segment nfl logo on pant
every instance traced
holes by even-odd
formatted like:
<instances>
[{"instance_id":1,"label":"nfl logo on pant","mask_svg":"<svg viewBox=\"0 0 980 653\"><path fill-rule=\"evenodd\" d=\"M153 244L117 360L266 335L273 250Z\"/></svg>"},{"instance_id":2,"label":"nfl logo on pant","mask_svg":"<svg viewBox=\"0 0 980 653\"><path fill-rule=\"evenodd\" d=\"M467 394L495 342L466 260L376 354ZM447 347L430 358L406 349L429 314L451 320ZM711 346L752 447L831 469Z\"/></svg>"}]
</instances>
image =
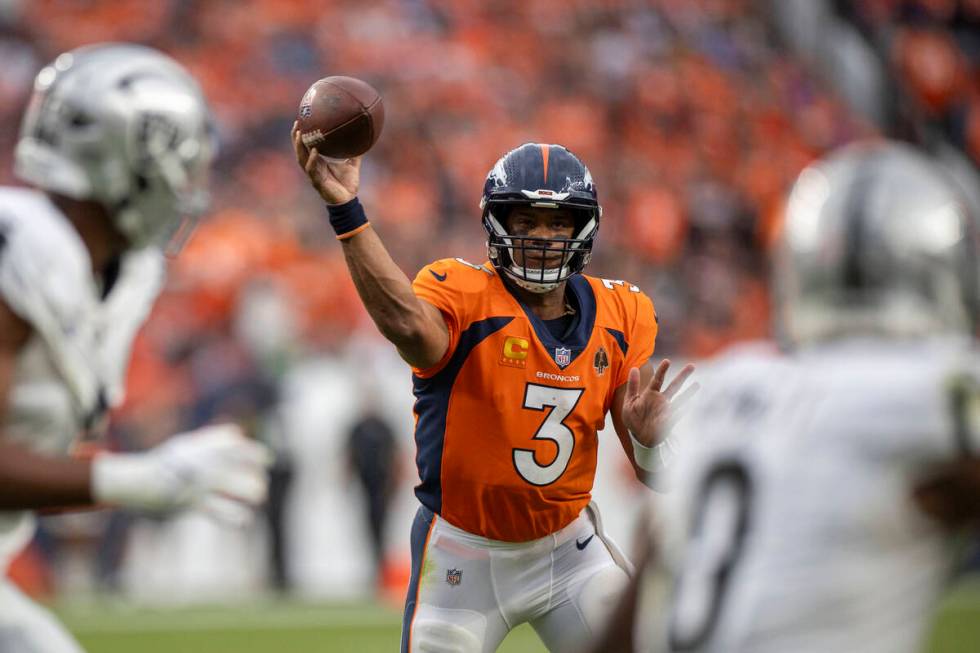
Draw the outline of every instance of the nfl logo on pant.
<instances>
[{"instance_id":1,"label":"nfl logo on pant","mask_svg":"<svg viewBox=\"0 0 980 653\"><path fill-rule=\"evenodd\" d=\"M448 584L452 586L456 586L460 585L462 576L462 571L458 569L448 569L447 572L446 580Z\"/></svg>"}]
</instances>

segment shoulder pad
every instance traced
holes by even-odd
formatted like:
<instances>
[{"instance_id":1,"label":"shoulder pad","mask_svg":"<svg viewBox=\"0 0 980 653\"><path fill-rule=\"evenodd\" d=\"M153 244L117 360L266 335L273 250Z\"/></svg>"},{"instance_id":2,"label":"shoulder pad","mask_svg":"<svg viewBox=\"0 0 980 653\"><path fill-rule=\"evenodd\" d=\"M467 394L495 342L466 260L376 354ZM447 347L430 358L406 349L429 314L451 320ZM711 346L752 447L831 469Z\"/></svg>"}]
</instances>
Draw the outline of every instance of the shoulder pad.
<instances>
[{"instance_id":1,"label":"shoulder pad","mask_svg":"<svg viewBox=\"0 0 980 653\"><path fill-rule=\"evenodd\" d=\"M10 308L44 334L48 328L69 329L76 322L79 314L89 309L97 293L89 255L81 239L70 224L42 193L22 189L0 188L0 295Z\"/></svg>"},{"instance_id":2,"label":"shoulder pad","mask_svg":"<svg viewBox=\"0 0 980 653\"><path fill-rule=\"evenodd\" d=\"M73 394L83 415L89 414L99 404L101 391L100 370L96 359L98 294L88 252L74 228L43 194L28 190L1 188L0 193L0 296L11 309L29 323L44 342L53 360Z\"/></svg>"},{"instance_id":3,"label":"shoulder pad","mask_svg":"<svg viewBox=\"0 0 980 653\"><path fill-rule=\"evenodd\" d=\"M432 281L438 284L455 288L459 291L465 292L472 291L482 291L490 280L497 274L490 264L479 265L471 263L460 258L448 258L438 260L424 267L418 276L426 282Z\"/></svg>"},{"instance_id":4,"label":"shoulder pad","mask_svg":"<svg viewBox=\"0 0 980 653\"><path fill-rule=\"evenodd\" d=\"M594 288L597 304L605 304L621 315L623 319L629 320L641 313L651 313L650 317L656 322L656 315L651 298L637 286L627 281L608 279L586 276Z\"/></svg>"}]
</instances>

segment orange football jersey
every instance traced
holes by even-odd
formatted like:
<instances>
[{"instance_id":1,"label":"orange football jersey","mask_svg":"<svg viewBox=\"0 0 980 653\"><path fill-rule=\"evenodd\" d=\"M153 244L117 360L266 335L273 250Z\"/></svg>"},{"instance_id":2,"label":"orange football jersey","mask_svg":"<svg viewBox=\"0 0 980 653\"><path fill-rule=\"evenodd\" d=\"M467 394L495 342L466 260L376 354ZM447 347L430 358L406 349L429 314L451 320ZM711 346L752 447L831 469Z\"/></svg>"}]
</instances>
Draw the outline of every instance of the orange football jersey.
<instances>
[{"instance_id":1,"label":"orange football jersey","mask_svg":"<svg viewBox=\"0 0 980 653\"><path fill-rule=\"evenodd\" d=\"M597 431L603 427L616 389L626 382L629 368L642 366L652 354L658 327L652 301L632 284L577 275L567 281L579 308L563 339L555 339L545 324L513 295L489 262L479 266L457 259L443 259L421 269L413 284L415 294L440 309L450 331L448 352L434 368L414 371L417 461L421 483L415 489L420 502L453 525L483 537L514 542L539 538L567 526L590 501L598 450Z\"/></svg>"}]
</instances>

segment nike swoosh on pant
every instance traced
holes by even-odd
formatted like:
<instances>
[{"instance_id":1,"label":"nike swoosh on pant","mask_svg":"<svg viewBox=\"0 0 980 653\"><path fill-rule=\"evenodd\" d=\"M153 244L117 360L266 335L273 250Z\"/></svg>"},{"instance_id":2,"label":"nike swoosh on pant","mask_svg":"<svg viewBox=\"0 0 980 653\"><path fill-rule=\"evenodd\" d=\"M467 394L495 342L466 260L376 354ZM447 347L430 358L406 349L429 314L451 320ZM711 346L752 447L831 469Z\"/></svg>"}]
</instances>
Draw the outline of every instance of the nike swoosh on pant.
<instances>
[{"instance_id":1,"label":"nike swoosh on pant","mask_svg":"<svg viewBox=\"0 0 980 653\"><path fill-rule=\"evenodd\" d=\"M593 534L583 541L576 540L576 546L578 550L583 550L591 541L596 534Z\"/></svg>"}]
</instances>

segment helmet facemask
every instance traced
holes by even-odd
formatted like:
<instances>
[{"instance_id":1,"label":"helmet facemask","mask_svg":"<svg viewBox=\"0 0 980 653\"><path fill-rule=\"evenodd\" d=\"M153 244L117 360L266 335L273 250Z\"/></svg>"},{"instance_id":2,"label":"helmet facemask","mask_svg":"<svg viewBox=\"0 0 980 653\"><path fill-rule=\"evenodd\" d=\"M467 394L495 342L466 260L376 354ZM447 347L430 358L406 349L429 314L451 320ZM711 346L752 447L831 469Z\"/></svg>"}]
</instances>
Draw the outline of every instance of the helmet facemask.
<instances>
[{"instance_id":1,"label":"helmet facemask","mask_svg":"<svg viewBox=\"0 0 980 653\"><path fill-rule=\"evenodd\" d=\"M506 227L507 215L516 206L512 204L485 209L484 225L488 233L488 256L495 266L502 270L520 286L532 292L543 293L551 291L562 282L583 269L590 261L594 237L598 228L598 221L591 211L580 209L572 209L575 225L571 238L512 235ZM524 204L536 208L543 208L540 203ZM550 204L544 208L557 209L558 205Z\"/></svg>"},{"instance_id":2,"label":"helmet facemask","mask_svg":"<svg viewBox=\"0 0 980 653\"><path fill-rule=\"evenodd\" d=\"M133 181L129 194L114 210L116 225L136 247L150 244L165 245L168 254L174 255L182 249L209 203L209 174L214 140L209 123L184 125L182 108L171 113L146 110L136 123L136 137L132 141ZM168 92L172 94L172 106L179 107L187 98L181 98L179 90L163 88L148 90L158 98L167 98ZM158 99L161 107L168 104Z\"/></svg>"},{"instance_id":3,"label":"helmet facemask","mask_svg":"<svg viewBox=\"0 0 980 653\"><path fill-rule=\"evenodd\" d=\"M483 224L488 236L488 255L493 265L510 277L520 286L535 293L549 292L570 277L582 271L589 262L601 215L595 187L589 170L576 156L560 145L525 143L501 157L488 174L480 204ZM574 226L570 237L525 236L512 233L508 227L509 213L522 207L545 210L564 210L572 215Z\"/></svg>"}]
</instances>

